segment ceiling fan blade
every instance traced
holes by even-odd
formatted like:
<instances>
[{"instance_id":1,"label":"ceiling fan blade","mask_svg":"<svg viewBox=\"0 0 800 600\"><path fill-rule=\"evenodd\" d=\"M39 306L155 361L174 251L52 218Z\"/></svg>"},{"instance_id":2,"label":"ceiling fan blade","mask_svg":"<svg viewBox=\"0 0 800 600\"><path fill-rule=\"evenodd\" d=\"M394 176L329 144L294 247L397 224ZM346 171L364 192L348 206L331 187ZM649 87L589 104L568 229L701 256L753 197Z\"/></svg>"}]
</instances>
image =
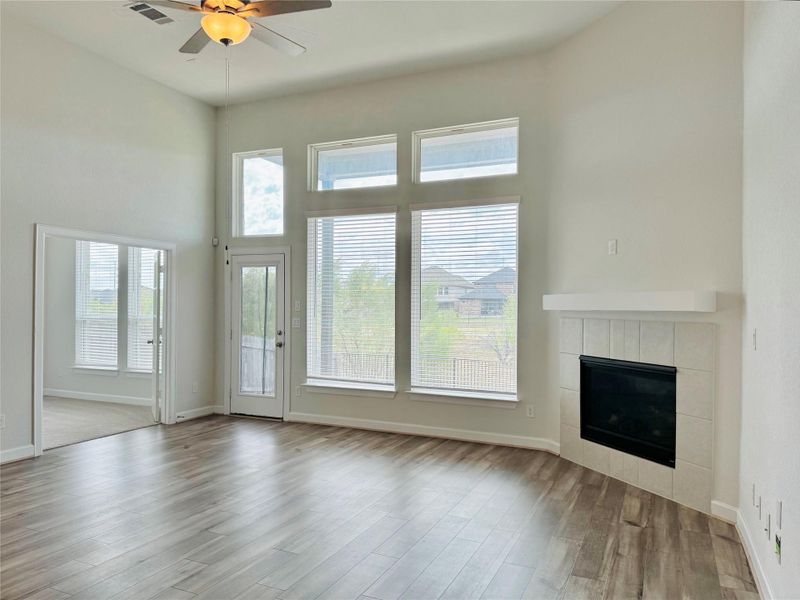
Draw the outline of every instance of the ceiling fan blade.
<instances>
[{"instance_id":1,"label":"ceiling fan blade","mask_svg":"<svg viewBox=\"0 0 800 600\"><path fill-rule=\"evenodd\" d=\"M171 9L182 10L194 12L202 12L202 9L198 5L181 2L177 0L146 0L146 3L155 6Z\"/></svg>"},{"instance_id":2,"label":"ceiling fan blade","mask_svg":"<svg viewBox=\"0 0 800 600\"><path fill-rule=\"evenodd\" d=\"M193 35L186 42L179 50L180 53L198 54L211 40L202 28Z\"/></svg>"},{"instance_id":3,"label":"ceiling fan blade","mask_svg":"<svg viewBox=\"0 0 800 600\"><path fill-rule=\"evenodd\" d=\"M332 4L330 0L259 0L250 2L238 12L255 17L265 17L282 14L296 12L327 8L331 7Z\"/></svg>"},{"instance_id":4,"label":"ceiling fan blade","mask_svg":"<svg viewBox=\"0 0 800 600\"><path fill-rule=\"evenodd\" d=\"M305 47L257 22L251 22L252 28L251 36L279 51L291 56L297 56L303 54L307 50Z\"/></svg>"}]
</instances>

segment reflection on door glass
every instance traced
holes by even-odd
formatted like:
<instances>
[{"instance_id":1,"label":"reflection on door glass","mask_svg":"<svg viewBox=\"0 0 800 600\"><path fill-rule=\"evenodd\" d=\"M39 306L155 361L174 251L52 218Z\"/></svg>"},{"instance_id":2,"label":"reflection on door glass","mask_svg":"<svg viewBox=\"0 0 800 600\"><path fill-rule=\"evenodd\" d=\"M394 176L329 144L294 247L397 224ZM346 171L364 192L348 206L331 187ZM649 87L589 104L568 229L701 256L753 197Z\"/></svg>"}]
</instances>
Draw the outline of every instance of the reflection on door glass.
<instances>
[{"instance_id":1,"label":"reflection on door glass","mask_svg":"<svg viewBox=\"0 0 800 600\"><path fill-rule=\"evenodd\" d=\"M240 393L275 396L276 306L276 266L246 266L241 268L241 281L240 368Z\"/></svg>"}]
</instances>

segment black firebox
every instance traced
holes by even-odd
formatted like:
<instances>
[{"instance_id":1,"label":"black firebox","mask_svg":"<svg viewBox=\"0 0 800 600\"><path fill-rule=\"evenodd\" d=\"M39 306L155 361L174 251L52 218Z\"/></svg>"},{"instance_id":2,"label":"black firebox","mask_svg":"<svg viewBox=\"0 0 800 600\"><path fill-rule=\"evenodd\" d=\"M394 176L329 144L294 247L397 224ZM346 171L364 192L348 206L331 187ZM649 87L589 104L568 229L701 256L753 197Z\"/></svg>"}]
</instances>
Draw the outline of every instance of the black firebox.
<instances>
[{"instance_id":1,"label":"black firebox","mask_svg":"<svg viewBox=\"0 0 800 600\"><path fill-rule=\"evenodd\" d=\"M580 404L581 438L675 468L676 407L676 368L667 366L580 355Z\"/></svg>"}]
</instances>

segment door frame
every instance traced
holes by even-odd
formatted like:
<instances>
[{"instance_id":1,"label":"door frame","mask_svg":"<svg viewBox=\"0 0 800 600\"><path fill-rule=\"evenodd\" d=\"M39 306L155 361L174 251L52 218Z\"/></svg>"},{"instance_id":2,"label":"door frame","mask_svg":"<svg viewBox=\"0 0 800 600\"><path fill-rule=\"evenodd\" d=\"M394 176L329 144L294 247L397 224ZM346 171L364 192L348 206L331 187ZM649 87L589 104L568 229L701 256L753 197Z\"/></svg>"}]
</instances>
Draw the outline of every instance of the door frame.
<instances>
[{"instance_id":1,"label":"door frame","mask_svg":"<svg viewBox=\"0 0 800 600\"><path fill-rule=\"evenodd\" d=\"M231 379L232 357L232 282L233 270L231 266L231 257L236 256L261 256L281 254L284 256L284 347L283 376L284 380L282 404L282 420L287 420L290 411L291 385L291 341L292 335L291 318L293 314L291 299L291 248L287 246L242 246L236 247L226 246L224 253L224 327L223 331L224 347L223 403L223 411L225 415L231 415L231 405L232 383Z\"/></svg>"},{"instance_id":2,"label":"door frame","mask_svg":"<svg viewBox=\"0 0 800 600\"><path fill-rule=\"evenodd\" d=\"M164 329L164 345L166 349L164 356L165 382L163 401L161 408L161 423L171 424L176 422L175 410L177 353L176 348L176 308L174 300L177 278L176 244L169 242L48 225L36 222L35 227L34 305L33 340L33 426L34 456L40 456L43 452L42 425L44 386L44 354L46 275L46 239L53 237L150 248L163 251L165 268L164 313L166 322Z\"/></svg>"}]
</instances>

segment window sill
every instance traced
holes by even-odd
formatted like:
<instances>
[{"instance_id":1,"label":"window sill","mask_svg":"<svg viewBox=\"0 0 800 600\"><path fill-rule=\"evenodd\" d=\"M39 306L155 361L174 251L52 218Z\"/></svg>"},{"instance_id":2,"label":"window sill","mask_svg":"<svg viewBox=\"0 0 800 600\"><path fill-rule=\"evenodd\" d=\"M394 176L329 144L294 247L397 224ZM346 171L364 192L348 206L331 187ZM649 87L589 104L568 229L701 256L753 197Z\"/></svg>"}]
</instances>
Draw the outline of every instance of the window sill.
<instances>
[{"instance_id":1,"label":"window sill","mask_svg":"<svg viewBox=\"0 0 800 600\"><path fill-rule=\"evenodd\" d=\"M77 373L115 377L119 375L119 370L115 367L88 366L86 365L75 365L71 368L73 372Z\"/></svg>"},{"instance_id":2,"label":"window sill","mask_svg":"<svg viewBox=\"0 0 800 600\"><path fill-rule=\"evenodd\" d=\"M145 378L149 379L152 378L152 370L148 371L142 370L127 369L123 371L128 377L137 378Z\"/></svg>"},{"instance_id":3,"label":"window sill","mask_svg":"<svg viewBox=\"0 0 800 600\"><path fill-rule=\"evenodd\" d=\"M396 397L396 389L390 385L368 384L361 384L354 382L344 382L328 380L321 380L309 379L303 385L310 393L319 394L327 394L353 396L392 398Z\"/></svg>"},{"instance_id":4,"label":"window sill","mask_svg":"<svg viewBox=\"0 0 800 600\"><path fill-rule=\"evenodd\" d=\"M518 404L518 398L516 395L504 394L496 394L485 392L452 391L426 388L412 388L407 391L410 399L418 401L437 402L443 403L509 409L514 409Z\"/></svg>"}]
</instances>

